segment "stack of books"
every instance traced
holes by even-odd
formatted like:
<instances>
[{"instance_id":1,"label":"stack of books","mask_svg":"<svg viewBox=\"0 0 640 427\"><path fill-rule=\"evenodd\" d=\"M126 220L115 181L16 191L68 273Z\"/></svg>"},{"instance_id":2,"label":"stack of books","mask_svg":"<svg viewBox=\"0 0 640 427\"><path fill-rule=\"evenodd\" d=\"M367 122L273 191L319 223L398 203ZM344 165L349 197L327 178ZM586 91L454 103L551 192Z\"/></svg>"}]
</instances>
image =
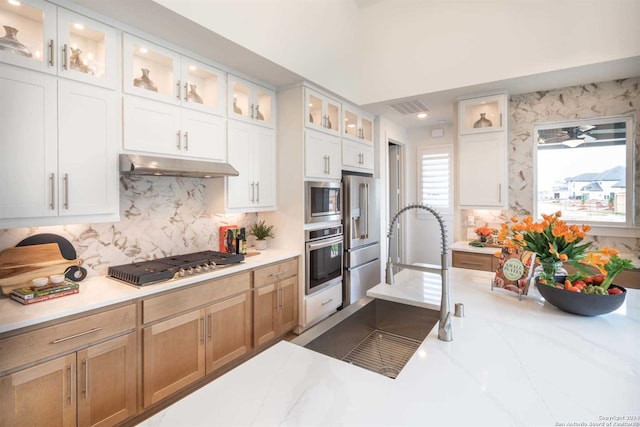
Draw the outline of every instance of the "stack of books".
<instances>
[{"instance_id":1,"label":"stack of books","mask_svg":"<svg viewBox=\"0 0 640 427\"><path fill-rule=\"evenodd\" d=\"M30 304L57 298L68 295L79 293L79 284L71 281L65 281L59 284L36 289L32 287L26 287L14 289L10 294L10 298L23 304Z\"/></svg>"}]
</instances>

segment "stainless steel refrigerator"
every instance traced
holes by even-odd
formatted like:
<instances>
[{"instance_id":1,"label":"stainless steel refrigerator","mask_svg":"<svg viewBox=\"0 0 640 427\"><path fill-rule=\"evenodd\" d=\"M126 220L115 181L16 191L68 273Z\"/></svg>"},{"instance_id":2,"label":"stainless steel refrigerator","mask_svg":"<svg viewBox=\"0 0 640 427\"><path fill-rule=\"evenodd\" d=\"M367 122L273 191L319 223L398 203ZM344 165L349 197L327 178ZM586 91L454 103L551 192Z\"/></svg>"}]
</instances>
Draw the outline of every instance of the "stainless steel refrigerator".
<instances>
[{"instance_id":1,"label":"stainless steel refrigerator","mask_svg":"<svg viewBox=\"0 0 640 427\"><path fill-rule=\"evenodd\" d=\"M371 177L356 175L343 175L343 202L344 250L343 308L366 295L367 290L380 282L380 208L380 200L379 179Z\"/></svg>"}]
</instances>

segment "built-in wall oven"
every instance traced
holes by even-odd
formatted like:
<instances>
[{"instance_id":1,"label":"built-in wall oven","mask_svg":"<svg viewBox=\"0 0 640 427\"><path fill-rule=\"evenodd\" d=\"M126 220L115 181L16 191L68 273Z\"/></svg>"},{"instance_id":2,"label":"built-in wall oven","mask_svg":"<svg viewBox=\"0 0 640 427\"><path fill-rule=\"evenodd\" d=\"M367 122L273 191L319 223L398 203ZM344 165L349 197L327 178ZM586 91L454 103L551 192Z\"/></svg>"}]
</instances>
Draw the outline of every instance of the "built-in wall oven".
<instances>
[{"instance_id":1,"label":"built-in wall oven","mask_svg":"<svg viewBox=\"0 0 640 427\"><path fill-rule=\"evenodd\" d=\"M339 221L342 219L341 200L341 183L333 181L307 181L305 185L305 222L309 224L321 222Z\"/></svg>"},{"instance_id":2,"label":"built-in wall oven","mask_svg":"<svg viewBox=\"0 0 640 427\"><path fill-rule=\"evenodd\" d=\"M337 225L306 231L306 277L305 284L306 294L308 295L335 284L340 284L342 281L343 267L343 240L342 225Z\"/></svg>"}]
</instances>

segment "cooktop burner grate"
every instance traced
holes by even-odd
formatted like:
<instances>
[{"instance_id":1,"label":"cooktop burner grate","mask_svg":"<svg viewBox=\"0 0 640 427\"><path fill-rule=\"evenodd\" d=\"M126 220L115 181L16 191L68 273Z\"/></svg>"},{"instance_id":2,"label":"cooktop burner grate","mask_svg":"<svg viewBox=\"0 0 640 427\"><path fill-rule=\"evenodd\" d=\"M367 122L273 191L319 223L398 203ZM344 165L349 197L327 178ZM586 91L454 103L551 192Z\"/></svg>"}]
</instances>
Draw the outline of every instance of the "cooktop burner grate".
<instances>
[{"instance_id":1,"label":"cooktop burner grate","mask_svg":"<svg viewBox=\"0 0 640 427\"><path fill-rule=\"evenodd\" d=\"M136 263L113 266L108 268L108 275L112 277L134 285L141 286L168 280L172 279L177 274L181 276L202 272L206 272L214 269L218 266L228 265L238 263L244 261L244 255L238 254L223 253L214 251L204 251L200 252L163 258Z\"/></svg>"}]
</instances>

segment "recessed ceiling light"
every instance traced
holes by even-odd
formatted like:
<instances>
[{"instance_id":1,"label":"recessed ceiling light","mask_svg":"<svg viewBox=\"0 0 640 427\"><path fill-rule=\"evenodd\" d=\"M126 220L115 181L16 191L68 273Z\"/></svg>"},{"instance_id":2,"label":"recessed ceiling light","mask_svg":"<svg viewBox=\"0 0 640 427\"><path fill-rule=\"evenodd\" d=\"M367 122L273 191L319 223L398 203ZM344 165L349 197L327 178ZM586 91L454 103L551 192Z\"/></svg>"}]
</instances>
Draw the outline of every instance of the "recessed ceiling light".
<instances>
[{"instance_id":1,"label":"recessed ceiling light","mask_svg":"<svg viewBox=\"0 0 640 427\"><path fill-rule=\"evenodd\" d=\"M428 114L425 112L421 112L423 113L418 113L417 116L418 119L424 119L428 117Z\"/></svg>"},{"instance_id":2,"label":"recessed ceiling light","mask_svg":"<svg viewBox=\"0 0 640 427\"><path fill-rule=\"evenodd\" d=\"M197 68L195 65L190 65L189 68L190 71L194 71L198 69Z\"/></svg>"},{"instance_id":3,"label":"recessed ceiling light","mask_svg":"<svg viewBox=\"0 0 640 427\"><path fill-rule=\"evenodd\" d=\"M15 6L20 6L21 4L21 2L17 0L8 0L8 4Z\"/></svg>"},{"instance_id":4,"label":"recessed ceiling light","mask_svg":"<svg viewBox=\"0 0 640 427\"><path fill-rule=\"evenodd\" d=\"M140 53L144 54L148 53L148 49L145 47L140 47L139 50Z\"/></svg>"},{"instance_id":5,"label":"recessed ceiling light","mask_svg":"<svg viewBox=\"0 0 640 427\"><path fill-rule=\"evenodd\" d=\"M85 26L83 24L79 23L75 23L73 24L74 28L75 28L79 30L84 30L85 28Z\"/></svg>"}]
</instances>

